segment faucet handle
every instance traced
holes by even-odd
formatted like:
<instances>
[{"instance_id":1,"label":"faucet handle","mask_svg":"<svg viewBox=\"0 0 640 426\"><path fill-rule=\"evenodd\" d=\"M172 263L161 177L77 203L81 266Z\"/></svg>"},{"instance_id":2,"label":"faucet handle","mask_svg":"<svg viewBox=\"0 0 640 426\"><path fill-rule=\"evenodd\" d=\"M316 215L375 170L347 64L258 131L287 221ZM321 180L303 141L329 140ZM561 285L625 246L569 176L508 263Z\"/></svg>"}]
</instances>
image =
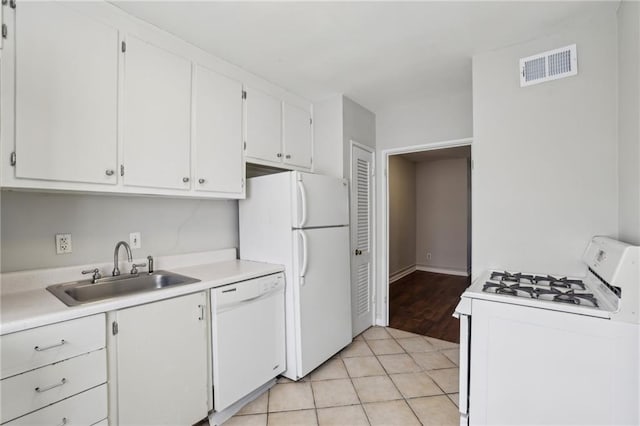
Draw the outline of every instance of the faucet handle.
<instances>
[{"instance_id":1,"label":"faucet handle","mask_svg":"<svg viewBox=\"0 0 640 426\"><path fill-rule=\"evenodd\" d=\"M82 273L84 275L89 274L93 274L92 279L92 283L96 283L98 279L102 278L99 268L93 268L95 269L83 270Z\"/></svg>"},{"instance_id":2,"label":"faucet handle","mask_svg":"<svg viewBox=\"0 0 640 426\"><path fill-rule=\"evenodd\" d=\"M141 263L137 264L133 263L132 266L132 268L130 272L132 274L136 274L138 273L138 269L136 268L142 267L146 267L146 263Z\"/></svg>"}]
</instances>

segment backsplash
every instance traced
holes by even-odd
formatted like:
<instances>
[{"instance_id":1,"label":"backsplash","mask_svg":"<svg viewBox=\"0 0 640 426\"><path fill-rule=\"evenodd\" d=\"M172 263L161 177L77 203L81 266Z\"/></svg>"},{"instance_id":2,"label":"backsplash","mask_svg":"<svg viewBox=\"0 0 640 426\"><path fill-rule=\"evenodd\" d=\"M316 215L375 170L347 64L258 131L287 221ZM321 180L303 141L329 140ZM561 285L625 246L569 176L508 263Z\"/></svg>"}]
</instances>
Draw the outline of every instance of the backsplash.
<instances>
[{"instance_id":1,"label":"backsplash","mask_svg":"<svg viewBox=\"0 0 640 426\"><path fill-rule=\"evenodd\" d=\"M121 240L129 241L129 232L141 232L141 248L132 250L134 257L139 258L150 254L157 256L212 250L238 246L238 201L214 200L179 199L155 197L43 193L2 191L0 197L1 242L0 253L0 272L7 272L111 261L115 244ZM56 255L55 238L56 233L72 233L72 253Z\"/></svg>"}]
</instances>

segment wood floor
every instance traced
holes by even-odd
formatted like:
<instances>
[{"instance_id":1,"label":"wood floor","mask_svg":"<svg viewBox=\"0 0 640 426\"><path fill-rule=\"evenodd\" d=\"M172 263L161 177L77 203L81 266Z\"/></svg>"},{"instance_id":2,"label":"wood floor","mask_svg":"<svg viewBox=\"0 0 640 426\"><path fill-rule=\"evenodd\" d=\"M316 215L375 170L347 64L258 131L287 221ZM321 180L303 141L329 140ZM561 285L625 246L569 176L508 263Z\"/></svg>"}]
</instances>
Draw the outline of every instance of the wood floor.
<instances>
[{"instance_id":1,"label":"wood floor","mask_svg":"<svg viewBox=\"0 0 640 426\"><path fill-rule=\"evenodd\" d=\"M390 327L452 342L459 343L459 320L451 317L462 293L470 283L470 278L419 271L415 271L390 285Z\"/></svg>"}]
</instances>

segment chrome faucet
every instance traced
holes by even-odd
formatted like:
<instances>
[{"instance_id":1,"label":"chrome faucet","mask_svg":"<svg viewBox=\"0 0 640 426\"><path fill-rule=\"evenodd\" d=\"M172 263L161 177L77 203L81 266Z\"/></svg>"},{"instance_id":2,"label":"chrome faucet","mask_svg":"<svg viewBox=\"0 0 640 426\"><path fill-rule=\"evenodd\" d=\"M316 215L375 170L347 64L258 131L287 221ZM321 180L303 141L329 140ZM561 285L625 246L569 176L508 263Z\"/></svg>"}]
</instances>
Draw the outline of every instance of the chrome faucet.
<instances>
[{"instance_id":1,"label":"chrome faucet","mask_svg":"<svg viewBox=\"0 0 640 426\"><path fill-rule=\"evenodd\" d=\"M128 243L124 241L121 241L116 244L114 252L114 268L112 272L113 277L114 276L118 276L120 275L120 271L118 265L118 260L119 250L121 246L124 246L126 250L128 262L132 263L132 255L130 247Z\"/></svg>"}]
</instances>

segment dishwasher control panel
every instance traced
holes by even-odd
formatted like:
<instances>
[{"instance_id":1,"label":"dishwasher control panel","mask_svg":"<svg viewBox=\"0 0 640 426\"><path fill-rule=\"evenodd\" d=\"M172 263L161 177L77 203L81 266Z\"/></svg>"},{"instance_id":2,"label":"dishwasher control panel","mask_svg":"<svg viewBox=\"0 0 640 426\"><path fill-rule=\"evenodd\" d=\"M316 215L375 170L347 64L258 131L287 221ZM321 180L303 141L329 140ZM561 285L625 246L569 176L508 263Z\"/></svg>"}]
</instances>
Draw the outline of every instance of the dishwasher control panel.
<instances>
[{"instance_id":1,"label":"dishwasher control panel","mask_svg":"<svg viewBox=\"0 0 640 426\"><path fill-rule=\"evenodd\" d=\"M249 280L223 286L213 290L215 306L222 307L235 304L239 302L252 300L273 293L284 290L285 282L284 273L278 273Z\"/></svg>"}]
</instances>

